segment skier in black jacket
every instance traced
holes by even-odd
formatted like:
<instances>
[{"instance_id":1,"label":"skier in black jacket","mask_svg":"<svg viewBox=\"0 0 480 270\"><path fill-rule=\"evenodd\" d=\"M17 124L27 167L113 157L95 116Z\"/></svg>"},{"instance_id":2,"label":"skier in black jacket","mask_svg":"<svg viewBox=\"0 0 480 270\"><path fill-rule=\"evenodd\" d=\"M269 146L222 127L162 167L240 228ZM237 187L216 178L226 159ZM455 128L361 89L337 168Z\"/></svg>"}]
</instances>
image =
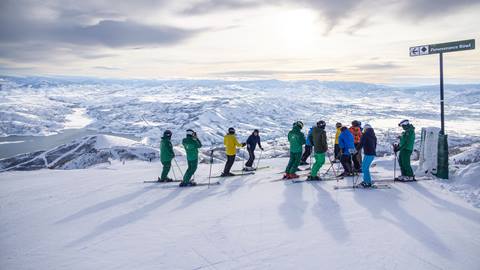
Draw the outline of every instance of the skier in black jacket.
<instances>
[{"instance_id":1,"label":"skier in black jacket","mask_svg":"<svg viewBox=\"0 0 480 270\"><path fill-rule=\"evenodd\" d=\"M259 130L255 129L251 135L248 138L246 142L249 155L249 158L245 165L244 171L251 171L256 170L252 167L255 159L255 155L254 152L257 145L258 143L258 145L263 152L263 148L261 144L261 140L259 134Z\"/></svg>"}]
</instances>

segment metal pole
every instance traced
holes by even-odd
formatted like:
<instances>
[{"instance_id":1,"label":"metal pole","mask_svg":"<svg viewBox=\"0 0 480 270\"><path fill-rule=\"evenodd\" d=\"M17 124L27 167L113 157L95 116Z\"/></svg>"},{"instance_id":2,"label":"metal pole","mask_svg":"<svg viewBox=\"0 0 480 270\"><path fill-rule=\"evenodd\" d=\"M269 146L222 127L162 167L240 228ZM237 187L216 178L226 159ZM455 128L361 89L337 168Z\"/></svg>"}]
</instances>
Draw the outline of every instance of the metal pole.
<instances>
[{"instance_id":1,"label":"metal pole","mask_svg":"<svg viewBox=\"0 0 480 270\"><path fill-rule=\"evenodd\" d=\"M444 112L444 88L443 69L443 53L440 53L439 55L440 67L440 95L441 123L441 134L445 134Z\"/></svg>"}]
</instances>

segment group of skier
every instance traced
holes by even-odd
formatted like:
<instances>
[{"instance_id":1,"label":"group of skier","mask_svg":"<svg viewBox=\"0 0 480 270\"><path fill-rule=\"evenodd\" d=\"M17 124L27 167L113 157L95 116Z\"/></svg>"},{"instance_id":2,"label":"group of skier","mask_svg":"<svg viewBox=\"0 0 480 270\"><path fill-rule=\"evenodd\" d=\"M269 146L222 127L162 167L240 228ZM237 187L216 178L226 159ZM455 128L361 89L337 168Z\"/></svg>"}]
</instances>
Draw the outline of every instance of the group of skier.
<instances>
[{"instance_id":1,"label":"group of skier","mask_svg":"<svg viewBox=\"0 0 480 270\"><path fill-rule=\"evenodd\" d=\"M372 183L369 169L376 155L377 140L374 129L368 123L363 126L360 121L354 120L349 128L339 123L335 124L336 129L334 151L334 158L329 161L334 162L339 159L344 171L336 177L351 176L362 173L363 181L359 184L364 187L370 187ZM321 120L308 130L307 137L302 131L304 124L300 121L296 121L288 134L288 138L290 149L290 157L283 179L294 179L300 177L296 173L301 165L308 165L307 160L311 155L316 161L311 167L310 174L306 181L317 181L322 180L317 173L325 163L325 156L328 150L327 135L325 130L326 122ZM244 165L243 171L255 171L253 165L255 158L255 150L257 146L263 151L258 128L254 130L245 143L240 143L235 135L235 130L232 126L224 137L225 152L227 159L221 177L235 176L230 172L236 158L237 148L246 147L250 157ZM392 145L395 153L400 152L398 159L401 170L401 176L394 180L405 181L415 181L410 162L410 157L412 153L415 139L415 127L407 120L403 120L398 125L404 129L399 144ZM179 186L192 186L197 185L192 179L198 165L198 149L203 146L193 129L188 129L182 143L186 152L188 167ZM166 130L163 135L160 146L160 156L163 167L162 173L158 180L160 182L169 182L174 181L168 177L172 161L175 155L171 141L172 134L171 130ZM362 150L364 155L362 159Z\"/></svg>"}]
</instances>

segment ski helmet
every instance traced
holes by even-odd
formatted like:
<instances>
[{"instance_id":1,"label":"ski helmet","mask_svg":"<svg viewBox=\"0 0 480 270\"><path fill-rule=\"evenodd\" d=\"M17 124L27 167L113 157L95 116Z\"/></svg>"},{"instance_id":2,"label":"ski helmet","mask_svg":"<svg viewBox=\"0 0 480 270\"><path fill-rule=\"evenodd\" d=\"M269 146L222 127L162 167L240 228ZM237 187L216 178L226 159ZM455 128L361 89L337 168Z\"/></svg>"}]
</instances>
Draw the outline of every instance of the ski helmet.
<instances>
[{"instance_id":1,"label":"ski helmet","mask_svg":"<svg viewBox=\"0 0 480 270\"><path fill-rule=\"evenodd\" d=\"M317 122L317 127L324 129L326 125L326 122L322 120L321 120Z\"/></svg>"},{"instance_id":2,"label":"ski helmet","mask_svg":"<svg viewBox=\"0 0 480 270\"><path fill-rule=\"evenodd\" d=\"M259 130L257 129L256 129L252 132L255 133L259 134Z\"/></svg>"},{"instance_id":3,"label":"ski helmet","mask_svg":"<svg viewBox=\"0 0 480 270\"><path fill-rule=\"evenodd\" d=\"M373 127L369 124L365 124L364 127L365 131L366 129L370 129Z\"/></svg>"},{"instance_id":4,"label":"ski helmet","mask_svg":"<svg viewBox=\"0 0 480 270\"><path fill-rule=\"evenodd\" d=\"M189 136L193 136L195 132L193 131L195 130L189 129L186 131L186 134Z\"/></svg>"},{"instance_id":5,"label":"ski helmet","mask_svg":"<svg viewBox=\"0 0 480 270\"><path fill-rule=\"evenodd\" d=\"M235 129L232 127L231 126L228 130L228 133L231 134L235 134Z\"/></svg>"},{"instance_id":6,"label":"ski helmet","mask_svg":"<svg viewBox=\"0 0 480 270\"><path fill-rule=\"evenodd\" d=\"M361 122L357 120L354 120L354 122L353 120L351 124L353 125L351 126L358 127L361 125Z\"/></svg>"},{"instance_id":7,"label":"ski helmet","mask_svg":"<svg viewBox=\"0 0 480 270\"><path fill-rule=\"evenodd\" d=\"M397 125L401 127L409 125L409 120L407 119L403 120Z\"/></svg>"},{"instance_id":8,"label":"ski helmet","mask_svg":"<svg viewBox=\"0 0 480 270\"><path fill-rule=\"evenodd\" d=\"M296 121L293 125L293 126L297 126L301 129L303 129L304 125L302 121Z\"/></svg>"},{"instance_id":9,"label":"ski helmet","mask_svg":"<svg viewBox=\"0 0 480 270\"><path fill-rule=\"evenodd\" d=\"M172 136L172 132L169 130L165 130L163 134L165 138L166 137L171 137Z\"/></svg>"},{"instance_id":10,"label":"ski helmet","mask_svg":"<svg viewBox=\"0 0 480 270\"><path fill-rule=\"evenodd\" d=\"M339 122L336 123L336 128L341 128L342 126L343 125Z\"/></svg>"}]
</instances>

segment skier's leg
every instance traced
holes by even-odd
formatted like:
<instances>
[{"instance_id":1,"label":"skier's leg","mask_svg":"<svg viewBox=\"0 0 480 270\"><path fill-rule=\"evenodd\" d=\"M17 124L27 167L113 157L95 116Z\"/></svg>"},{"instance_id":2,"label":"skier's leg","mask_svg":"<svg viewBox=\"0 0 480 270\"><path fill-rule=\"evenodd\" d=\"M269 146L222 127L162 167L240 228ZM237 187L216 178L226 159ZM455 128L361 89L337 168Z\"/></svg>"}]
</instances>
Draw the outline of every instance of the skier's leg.
<instances>
[{"instance_id":1,"label":"skier's leg","mask_svg":"<svg viewBox=\"0 0 480 270\"><path fill-rule=\"evenodd\" d=\"M191 175L192 177L195 173L197 169L198 165L198 158L197 160L189 161L189 167L191 167Z\"/></svg>"},{"instance_id":2,"label":"skier's leg","mask_svg":"<svg viewBox=\"0 0 480 270\"><path fill-rule=\"evenodd\" d=\"M311 172L311 177L318 176L318 172L321 168L325 162L325 153L316 153L314 157L315 157L315 162L313 166Z\"/></svg>"},{"instance_id":3,"label":"skier's leg","mask_svg":"<svg viewBox=\"0 0 480 270\"><path fill-rule=\"evenodd\" d=\"M224 170L224 174L229 174L232 167L234 163L235 159L235 155L227 155L227 160Z\"/></svg>"},{"instance_id":4,"label":"skier's leg","mask_svg":"<svg viewBox=\"0 0 480 270\"><path fill-rule=\"evenodd\" d=\"M375 156L371 155L365 155L362 163L363 181L367 184L371 184L371 177L369 169L373 161Z\"/></svg>"},{"instance_id":5,"label":"skier's leg","mask_svg":"<svg viewBox=\"0 0 480 270\"><path fill-rule=\"evenodd\" d=\"M290 171L292 167L294 162L293 163L294 156L295 154L291 152L290 153L289 161L285 170L285 173L290 174Z\"/></svg>"},{"instance_id":6,"label":"skier's leg","mask_svg":"<svg viewBox=\"0 0 480 270\"><path fill-rule=\"evenodd\" d=\"M301 152L297 153L291 153L292 156L293 154L292 165L289 172L290 174L294 174L298 171L298 167L300 163L302 154Z\"/></svg>"},{"instance_id":7,"label":"skier's leg","mask_svg":"<svg viewBox=\"0 0 480 270\"><path fill-rule=\"evenodd\" d=\"M255 155L253 150L249 149L248 148L249 158L245 165L247 167L252 167L253 164L255 159Z\"/></svg>"},{"instance_id":8,"label":"skier's leg","mask_svg":"<svg viewBox=\"0 0 480 270\"><path fill-rule=\"evenodd\" d=\"M163 180L167 178L168 176L168 174L171 168L171 161L167 161L169 162L161 162L163 166L162 173L160 179Z\"/></svg>"},{"instance_id":9,"label":"skier's leg","mask_svg":"<svg viewBox=\"0 0 480 270\"><path fill-rule=\"evenodd\" d=\"M307 146L306 144L305 149L305 151L302 156L301 159L301 164L307 163L306 162L308 158L311 154L312 146Z\"/></svg>"},{"instance_id":10,"label":"skier's leg","mask_svg":"<svg viewBox=\"0 0 480 270\"><path fill-rule=\"evenodd\" d=\"M339 157L340 149L339 144L335 144L334 147L334 160L339 159Z\"/></svg>"},{"instance_id":11,"label":"skier's leg","mask_svg":"<svg viewBox=\"0 0 480 270\"><path fill-rule=\"evenodd\" d=\"M405 175L406 176L413 177L414 175L411 165L411 163L410 158L411 160L412 151L405 151L404 157Z\"/></svg>"},{"instance_id":12,"label":"skier's leg","mask_svg":"<svg viewBox=\"0 0 480 270\"><path fill-rule=\"evenodd\" d=\"M193 175L192 161L188 161L188 167L184 175L183 180L184 183L188 183Z\"/></svg>"}]
</instances>

